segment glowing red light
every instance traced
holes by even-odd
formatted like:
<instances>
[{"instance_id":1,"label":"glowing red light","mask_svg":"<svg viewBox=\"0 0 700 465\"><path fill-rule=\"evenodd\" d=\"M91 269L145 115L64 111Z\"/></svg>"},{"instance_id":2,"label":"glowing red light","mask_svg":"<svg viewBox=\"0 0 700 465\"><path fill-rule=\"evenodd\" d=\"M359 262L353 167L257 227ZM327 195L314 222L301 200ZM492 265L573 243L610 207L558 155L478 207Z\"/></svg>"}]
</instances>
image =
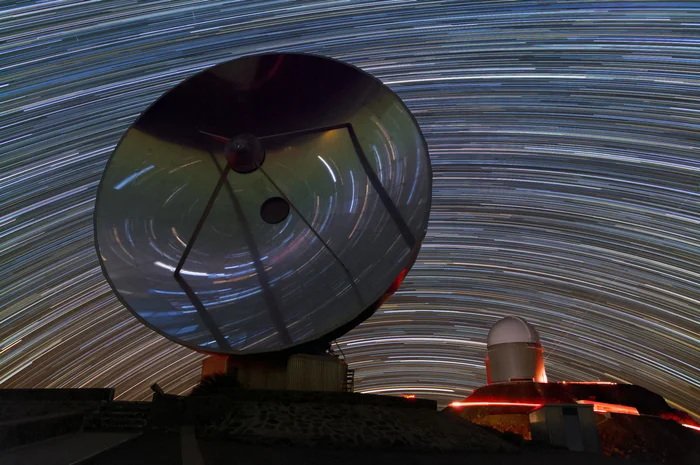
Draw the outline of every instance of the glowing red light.
<instances>
[{"instance_id":1,"label":"glowing red light","mask_svg":"<svg viewBox=\"0 0 700 465\"><path fill-rule=\"evenodd\" d=\"M593 401L585 400L579 400L578 403L581 404L593 405L594 412L599 413L616 413L632 415L640 415L637 409L633 407L617 404L612 404Z\"/></svg>"},{"instance_id":2,"label":"glowing red light","mask_svg":"<svg viewBox=\"0 0 700 465\"><path fill-rule=\"evenodd\" d=\"M380 306L390 297L397 291L403 281L409 270L409 268L406 268L401 271L399 275L391 285L385 293L379 300Z\"/></svg>"},{"instance_id":3,"label":"glowing red light","mask_svg":"<svg viewBox=\"0 0 700 465\"><path fill-rule=\"evenodd\" d=\"M589 381L575 382L568 382L564 381L560 383L562 384L566 384L587 385L616 385L618 384L614 382L598 381L593 381L587 382Z\"/></svg>"},{"instance_id":4,"label":"glowing red light","mask_svg":"<svg viewBox=\"0 0 700 465\"><path fill-rule=\"evenodd\" d=\"M700 432L700 426L697 426L689 424L681 423L682 425L683 426Z\"/></svg>"},{"instance_id":5,"label":"glowing red light","mask_svg":"<svg viewBox=\"0 0 700 465\"><path fill-rule=\"evenodd\" d=\"M405 394L402 396L406 399L415 399L416 397L416 395L414 394Z\"/></svg>"},{"instance_id":6,"label":"glowing red light","mask_svg":"<svg viewBox=\"0 0 700 465\"><path fill-rule=\"evenodd\" d=\"M465 402L455 401L450 403L450 407L456 408L469 407L492 407L490 406L499 407L505 406L522 407L526 407L539 408L544 404L536 403L507 402Z\"/></svg>"}]
</instances>

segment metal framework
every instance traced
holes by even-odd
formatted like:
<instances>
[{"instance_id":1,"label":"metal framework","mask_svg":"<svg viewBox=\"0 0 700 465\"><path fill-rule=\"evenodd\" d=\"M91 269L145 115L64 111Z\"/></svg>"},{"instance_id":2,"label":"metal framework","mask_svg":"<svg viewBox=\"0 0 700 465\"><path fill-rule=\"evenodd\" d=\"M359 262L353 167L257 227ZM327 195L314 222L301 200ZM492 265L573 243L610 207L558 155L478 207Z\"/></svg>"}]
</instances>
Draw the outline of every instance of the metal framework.
<instances>
[{"instance_id":1,"label":"metal framework","mask_svg":"<svg viewBox=\"0 0 700 465\"><path fill-rule=\"evenodd\" d=\"M290 346L293 342L282 317L277 300L273 292L252 233L239 201L228 179L228 175L232 168L229 160L223 169L215 158L214 154L210 152L211 158L220 174L218 181L174 271L173 276L199 314L204 324L211 333L221 349L231 351L231 347L200 299L181 273L183 267L201 230L213 207L215 201L221 190L225 186L237 216L259 280L271 319L283 343ZM258 138L260 142L295 136L300 136L336 130L346 129L348 133L360 163L370 183L397 227L410 251L416 246L416 239L393 201L382 185L380 179L372 169L352 125L348 123L277 134ZM256 160L256 167L271 184L343 269L352 288L362 307L366 307L350 271L296 207ZM231 138L215 135L204 131L199 132L221 141L227 141Z\"/></svg>"}]
</instances>

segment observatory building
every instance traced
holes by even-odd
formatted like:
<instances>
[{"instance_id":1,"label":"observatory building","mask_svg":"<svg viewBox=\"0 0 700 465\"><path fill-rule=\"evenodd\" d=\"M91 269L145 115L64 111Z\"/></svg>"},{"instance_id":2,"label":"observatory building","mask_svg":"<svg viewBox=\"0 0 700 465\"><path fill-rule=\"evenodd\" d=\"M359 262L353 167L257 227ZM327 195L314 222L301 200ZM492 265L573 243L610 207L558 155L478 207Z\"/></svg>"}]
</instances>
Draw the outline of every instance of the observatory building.
<instances>
[{"instance_id":1,"label":"observatory building","mask_svg":"<svg viewBox=\"0 0 700 465\"><path fill-rule=\"evenodd\" d=\"M487 384L477 389L466 399L452 403L449 408L470 421L522 436L526 439L542 440L574 450L597 450L601 447L609 455L615 450L624 449L626 445L620 443L619 427L637 432L646 430L651 436L672 438L674 429L684 430L678 424L700 432L700 425L688 414L670 407L663 397L640 386L602 381L576 382L548 382L544 365L543 350L537 330L520 317L508 316L495 323L488 334L486 360ZM596 438L600 434L600 446Z\"/></svg>"},{"instance_id":2,"label":"observatory building","mask_svg":"<svg viewBox=\"0 0 700 465\"><path fill-rule=\"evenodd\" d=\"M495 324L489 332L487 340L487 351L486 364L488 384L513 381L533 381L546 383L547 379L544 366L543 351L537 331L521 317L508 316Z\"/></svg>"}]
</instances>

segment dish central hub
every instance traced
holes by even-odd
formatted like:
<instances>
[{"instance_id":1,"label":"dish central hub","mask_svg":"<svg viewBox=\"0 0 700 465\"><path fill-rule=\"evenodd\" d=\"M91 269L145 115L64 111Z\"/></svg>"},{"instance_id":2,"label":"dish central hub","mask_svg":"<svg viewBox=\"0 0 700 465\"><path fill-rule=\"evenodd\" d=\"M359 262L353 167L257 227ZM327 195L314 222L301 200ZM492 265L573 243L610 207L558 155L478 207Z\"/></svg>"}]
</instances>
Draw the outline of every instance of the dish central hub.
<instances>
[{"instance_id":1,"label":"dish central hub","mask_svg":"<svg viewBox=\"0 0 700 465\"><path fill-rule=\"evenodd\" d=\"M243 134L233 138L226 143L225 149L225 156L232 170L242 174L250 173L258 169L263 163L265 159L265 151L259 140L252 135L248 134Z\"/></svg>"}]
</instances>

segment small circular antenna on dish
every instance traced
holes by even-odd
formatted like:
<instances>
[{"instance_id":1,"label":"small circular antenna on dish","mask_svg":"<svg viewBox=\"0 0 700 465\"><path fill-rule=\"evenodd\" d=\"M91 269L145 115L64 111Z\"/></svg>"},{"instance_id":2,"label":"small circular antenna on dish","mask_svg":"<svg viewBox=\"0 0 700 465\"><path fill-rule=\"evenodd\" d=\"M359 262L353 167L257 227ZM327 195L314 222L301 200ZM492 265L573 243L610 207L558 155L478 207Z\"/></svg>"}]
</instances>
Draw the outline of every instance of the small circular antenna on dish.
<instances>
[{"instance_id":1,"label":"small circular antenna on dish","mask_svg":"<svg viewBox=\"0 0 700 465\"><path fill-rule=\"evenodd\" d=\"M123 137L111 157L100 182L95 213L95 241L103 272L120 301L143 323L173 341L203 352L239 355L278 352L317 352L370 316L399 285L414 262L426 232L431 200L431 170L426 143L416 122L402 101L377 79L352 66L328 58L302 54L265 54L236 59L198 73L166 93L141 115Z\"/></svg>"}]
</instances>

